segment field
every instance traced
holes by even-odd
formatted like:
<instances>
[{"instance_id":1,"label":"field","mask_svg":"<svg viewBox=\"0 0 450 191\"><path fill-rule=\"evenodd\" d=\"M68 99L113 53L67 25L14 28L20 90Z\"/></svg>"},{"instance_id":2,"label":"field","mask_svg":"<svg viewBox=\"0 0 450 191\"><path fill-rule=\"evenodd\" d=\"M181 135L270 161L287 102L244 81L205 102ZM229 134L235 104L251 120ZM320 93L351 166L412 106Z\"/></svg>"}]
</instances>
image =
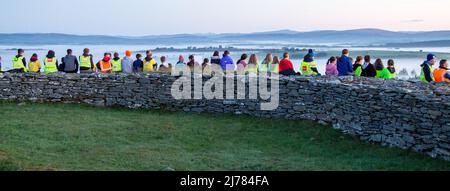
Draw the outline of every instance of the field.
<instances>
[{"instance_id":1,"label":"field","mask_svg":"<svg viewBox=\"0 0 450 191\"><path fill-rule=\"evenodd\" d=\"M330 127L307 121L295 121L276 119L261 119L245 116L206 114L195 114L174 112L134 110L115 108L99 108L81 105L47 104L23 104L0 102L0 170L55 170L59 171L72 170L80 171L103 170L148 170L152 171L215 170L242 170L246 171L285 170L402 170L450 170L449 162L431 159L413 152L364 143L353 137L344 135Z\"/></svg>"}]
</instances>

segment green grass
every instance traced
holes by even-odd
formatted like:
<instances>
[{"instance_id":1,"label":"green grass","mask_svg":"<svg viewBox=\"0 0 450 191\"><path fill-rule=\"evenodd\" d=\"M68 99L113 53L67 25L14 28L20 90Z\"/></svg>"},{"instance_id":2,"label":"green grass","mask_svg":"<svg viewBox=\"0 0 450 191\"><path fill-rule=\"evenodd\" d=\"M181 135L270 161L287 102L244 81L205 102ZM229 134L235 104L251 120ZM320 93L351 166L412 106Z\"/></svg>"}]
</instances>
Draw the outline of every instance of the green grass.
<instances>
[{"instance_id":1,"label":"green grass","mask_svg":"<svg viewBox=\"0 0 450 191\"><path fill-rule=\"evenodd\" d=\"M435 160L412 152L363 143L356 138L346 136L331 128L307 121L289 121L278 119L262 119L244 116L205 114L174 113L158 111L132 110L112 108L98 108L80 105L46 104L29 104L22 105L0 102L0 170L172 170L334 170L450 170L450 162Z\"/></svg>"}]
</instances>

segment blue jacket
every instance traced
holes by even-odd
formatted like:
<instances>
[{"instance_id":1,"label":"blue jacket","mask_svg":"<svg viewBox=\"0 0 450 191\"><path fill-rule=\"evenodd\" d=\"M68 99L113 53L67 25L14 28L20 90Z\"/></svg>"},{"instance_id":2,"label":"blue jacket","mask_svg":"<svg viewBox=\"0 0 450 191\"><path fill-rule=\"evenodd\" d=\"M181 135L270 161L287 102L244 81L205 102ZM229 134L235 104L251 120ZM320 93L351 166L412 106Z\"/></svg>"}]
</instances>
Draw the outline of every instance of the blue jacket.
<instances>
[{"instance_id":1,"label":"blue jacket","mask_svg":"<svg viewBox=\"0 0 450 191\"><path fill-rule=\"evenodd\" d=\"M143 66L143 61L141 60L135 60L133 63L133 72L137 73L138 72L142 72Z\"/></svg>"},{"instance_id":2,"label":"blue jacket","mask_svg":"<svg viewBox=\"0 0 450 191\"><path fill-rule=\"evenodd\" d=\"M349 57L348 57L344 55L342 57L338 59L337 64L337 69L339 73L339 76L347 76L352 74L353 72L353 68L352 63Z\"/></svg>"},{"instance_id":3,"label":"blue jacket","mask_svg":"<svg viewBox=\"0 0 450 191\"><path fill-rule=\"evenodd\" d=\"M230 66L228 65L233 65L233 69L234 68L234 64L233 59L229 56L225 56L220 60L220 64L223 70L226 70L228 66L229 68Z\"/></svg>"}]
</instances>

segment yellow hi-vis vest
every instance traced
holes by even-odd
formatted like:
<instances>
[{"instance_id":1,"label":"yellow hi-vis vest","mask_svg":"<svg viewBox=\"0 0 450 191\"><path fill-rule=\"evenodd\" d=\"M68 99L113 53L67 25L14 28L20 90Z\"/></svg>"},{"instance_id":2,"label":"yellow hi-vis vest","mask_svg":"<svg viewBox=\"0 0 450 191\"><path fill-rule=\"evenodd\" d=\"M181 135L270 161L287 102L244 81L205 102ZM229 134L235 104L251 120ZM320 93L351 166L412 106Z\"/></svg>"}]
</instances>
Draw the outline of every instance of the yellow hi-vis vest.
<instances>
[{"instance_id":1,"label":"yellow hi-vis vest","mask_svg":"<svg viewBox=\"0 0 450 191\"><path fill-rule=\"evenodd\" d=\"M278 74L279 72L279 64L272 64L274 63L270 64L270 69L271 73L273 73Z\"/></svg>"},{"instance_id":2,"label":"yellow hi-vis vest","mask_svg":"<svg viewBox=\"0 0 450 191\"><path fill-rule=\"evenodd\" d=\"M250 65L250 62L247 66L247 71L248 73L257 74L258 72L258 65L260 64L255 64L251 63Z\"/></svg>"},{"instance_id":3,"label":"yellow hi-vis vest","mask_svg":"<svg viewBox=\"0 0 450 191\"><path fill-rule=\"evenodd\" d=\"M113 59L114 60L111 60L112 67L112 71L115 72L122 72L122 70L121 63L122 59L118 59L117 61Z\"/></svg>"},{"instance_id":4,"label":"yellow hi-vis vest","mask_svg":"<svg viewBox=\"0 0 450 191\"><path fill-rule=\"evenodd\" d=\"M92 67L91 62L91 56L82 56L84 55L80 56L79 61L80 59L80 67L86 68L90 68Z\"/></svg>"},{"instance_id":5,"label":"yellow hi-vis vest","mask_svg":"<svg viewBox=\"0 0 450 191\"><path fill-rule=\"evenodd\" d=\"M432 81L435 81L434 76L432 72L433 71L431 66L427 64L423 67L422 68L420 78L421 81L424 82L429 83L426 79L424 72L424 67L428 67L430 72L430 75L432 79Z\"/></svg>"},{"instance_id":6,"label":"yellow hi-vis vest","mask_svg":"<svg viewBox=\"0 0 450 191\"><path fill-rule=\"evenodd\" d=\"M304 60L301 64L300 70L301 69L302 76L310 76L316 74L312 71L311 67L311 63L310 62L306 62Z\"/></svg>"},{"instance_id":7,"label":"yellow hi-vis vest","mask_svg":"<svg viewBox=\"0 0 450 191\"><path fill-rule=\"evenodd\" d=\"M57 66L56 65L57 59L55 58L45 58L44 61L45 68L44 69L45 74L49 74L58 72Z\"/></svg>"},{"instance_id":8,"label":"yellow hi-vis vest","mask_svg":"<svg viewBox=\"0 0 450 191\"><path fill-rule=\"evenodd\" d=\"M154 70L154 66L157 64L155 60L156 59L152 59L149 61L144 60L143 68L143 72L153 72Z\"/></svg>"},{"instance_id":9,"label":"yellow hi-vis vest","mask_svg":"<svg viewBox=\"0 0 450 191\"><path fill-rule=\"evenodd\" d=\"M25 73L26 71L27 73L27 68L25 66L23 61L24 57L22 57L22 56L18 58L15 56L12 61L13 63L13 69L23 69Z\"/></svg>"}]
</instances>

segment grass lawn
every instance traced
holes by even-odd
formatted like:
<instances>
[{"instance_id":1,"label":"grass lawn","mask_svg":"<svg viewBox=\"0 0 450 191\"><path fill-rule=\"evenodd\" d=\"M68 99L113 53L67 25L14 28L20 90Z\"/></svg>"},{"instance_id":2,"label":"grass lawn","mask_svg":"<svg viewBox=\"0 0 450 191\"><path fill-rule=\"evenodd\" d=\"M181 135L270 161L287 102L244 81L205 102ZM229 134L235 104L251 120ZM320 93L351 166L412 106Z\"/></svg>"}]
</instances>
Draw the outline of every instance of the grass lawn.
<instances>
[{"instance_id":1,"label":"grass lawn","mask_svg":"<svg viewBox=\"0 0 450 191\"><path fill-rule=\"evenodd\" d=\"M266 170L450 170L450 162L434 160L413 152L363 143L356 138L346 136L331 128L307 121L287 121L279 119L265 119L243 116L208 114L173 113L157 111L132 110L112 108L98 108L80 105L48 104L21 104L0 102L0 170L248 170L255 171Z\"/></svg>"}]
</instances>

